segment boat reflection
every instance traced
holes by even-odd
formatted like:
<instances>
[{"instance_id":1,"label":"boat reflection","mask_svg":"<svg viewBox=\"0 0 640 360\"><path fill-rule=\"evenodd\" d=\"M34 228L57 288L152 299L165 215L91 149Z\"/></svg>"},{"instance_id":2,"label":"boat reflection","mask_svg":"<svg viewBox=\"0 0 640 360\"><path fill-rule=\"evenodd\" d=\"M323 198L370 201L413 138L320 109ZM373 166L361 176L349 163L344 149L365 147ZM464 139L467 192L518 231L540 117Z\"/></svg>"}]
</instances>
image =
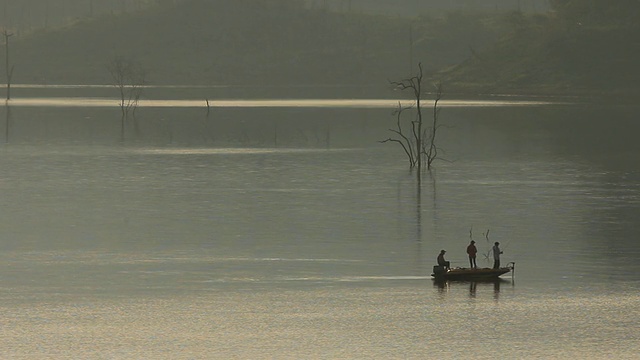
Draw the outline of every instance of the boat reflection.
<instances>
[{"instance_id":1,"label":"boat reflection","mask_svg":"<svg viewBox=\"0 0 640 360\"><path fill-rule=\"evenodd\" d=\"M444 280L436 279L432 279L434 285L442 295L454 289L459 289L463 287L467 287L469 291L469 295L471 298L475 298L478 291L481 291L492 288L494 299L498 299L502 286L507 285L515 286L514 279L508 280L501 278L495 278L493 279L467 281Z\"/></svg>"}]
</instances>

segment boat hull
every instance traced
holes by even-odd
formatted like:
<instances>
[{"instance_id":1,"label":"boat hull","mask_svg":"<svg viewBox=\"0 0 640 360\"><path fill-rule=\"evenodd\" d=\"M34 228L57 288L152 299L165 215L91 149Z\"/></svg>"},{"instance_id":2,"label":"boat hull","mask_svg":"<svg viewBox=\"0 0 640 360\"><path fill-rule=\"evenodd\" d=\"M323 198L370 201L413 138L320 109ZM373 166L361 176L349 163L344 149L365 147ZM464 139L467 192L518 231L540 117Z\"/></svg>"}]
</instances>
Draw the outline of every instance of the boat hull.
<instances>
[{"instance_id":1,"label":"boat hull","mask_svg":"<svg viewBox=\"0 0 640 360\"><path fill-rule=\"evenodd\" d=\"M476 269L464 268L452 269L448 271L435 271L431 276L438 280L469 281L492 280L499 278L503 274L509 273L512 269L511 267L502 267L504 268L494 269L488 268Z\"/></svg>"}]
</instances>

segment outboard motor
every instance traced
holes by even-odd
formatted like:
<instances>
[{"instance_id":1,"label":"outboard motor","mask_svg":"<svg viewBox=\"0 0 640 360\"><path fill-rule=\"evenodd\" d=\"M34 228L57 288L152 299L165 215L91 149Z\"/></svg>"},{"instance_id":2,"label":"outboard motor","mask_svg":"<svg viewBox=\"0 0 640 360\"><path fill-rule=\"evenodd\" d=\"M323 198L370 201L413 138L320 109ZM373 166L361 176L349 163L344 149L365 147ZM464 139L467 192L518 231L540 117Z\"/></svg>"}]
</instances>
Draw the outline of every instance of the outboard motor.
<instances>
[{"instance_id":1,"label":"outboard motor","mask_svg":"<svg viewBox=\"0 0 640 360\"><path fill-rule=\"evenodd\" d=\"M445 267L444 266L436 265L434 266L433 267L433 274L434 276L441 275L445 273L446 273Z\"/></svg>"}]
</instances>

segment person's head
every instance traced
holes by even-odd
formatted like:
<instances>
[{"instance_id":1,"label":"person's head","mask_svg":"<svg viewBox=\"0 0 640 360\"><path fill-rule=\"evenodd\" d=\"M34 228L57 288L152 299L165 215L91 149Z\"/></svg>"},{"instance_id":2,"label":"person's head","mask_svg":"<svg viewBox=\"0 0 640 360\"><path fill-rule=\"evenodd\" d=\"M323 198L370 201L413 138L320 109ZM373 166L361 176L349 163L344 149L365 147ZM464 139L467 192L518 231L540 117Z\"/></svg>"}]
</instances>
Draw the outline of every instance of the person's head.
<instances>
[{"instance_id":1,"label":"person's head","mask_svg":"<svg viewBox=\"0 0 640 360\"><path fill-rule=\"evenodd\" d=\"M442 251L439 253L444 254L447 252L445 250L440 250Z\"/></svg>"},{"instance_id":2,"label":"person's head","mask_svg":"<svg viewBox=\"0 0 640 360\"><path fill-rule=\"evenodd\" d=\"M471 244L475 244L475 241L471 240L470 244L471 242Z\"/></svg>"},{"instance_id":3,"label":"person's head","mask_svg":"<svg viewBox=\"0 0 640 360\"><path fill-rule=\"evenodd\" d=\"M495 244L497 247L500 243L499 242L495 242Z\"/></svg>"}]
</instances>

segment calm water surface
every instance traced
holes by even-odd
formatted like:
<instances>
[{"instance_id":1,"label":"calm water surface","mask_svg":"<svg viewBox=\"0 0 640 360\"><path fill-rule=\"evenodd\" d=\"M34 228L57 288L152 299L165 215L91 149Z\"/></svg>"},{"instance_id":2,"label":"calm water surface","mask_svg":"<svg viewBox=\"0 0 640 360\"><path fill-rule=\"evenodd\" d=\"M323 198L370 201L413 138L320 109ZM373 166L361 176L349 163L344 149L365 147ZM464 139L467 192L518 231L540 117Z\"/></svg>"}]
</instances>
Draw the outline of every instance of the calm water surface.
<instances>
[{"instance_id":1,"label":"calm water surface","mask_svg":"<svg viewBox=\"0 0 640 360\"><path fill-rule=\"evenodd\" d=\"M393 123L392 108L327 107L221 108L206 116L201 109L140 109L136 126L127 127L128 139L120 143L118 108L18 106L7 111L9 124L0 153L0 227L0 358L13 359L299 359L303 358L342 359L517 358L635 359L640 351L640 222L640 178L637 109L550 105L507 107L450 107L441 112L448 125L440 133L444 159L431 174L424 174L420 191L399 147L376 142L389 136L387 130ZM466 266L465 248L471 237L479 244L481 265L493 241L501 241L505 262L516 261L516 273L496 283L434 283L429 276L439 250L444 248L453 266Z\"/></svg>"}]
</instances>

